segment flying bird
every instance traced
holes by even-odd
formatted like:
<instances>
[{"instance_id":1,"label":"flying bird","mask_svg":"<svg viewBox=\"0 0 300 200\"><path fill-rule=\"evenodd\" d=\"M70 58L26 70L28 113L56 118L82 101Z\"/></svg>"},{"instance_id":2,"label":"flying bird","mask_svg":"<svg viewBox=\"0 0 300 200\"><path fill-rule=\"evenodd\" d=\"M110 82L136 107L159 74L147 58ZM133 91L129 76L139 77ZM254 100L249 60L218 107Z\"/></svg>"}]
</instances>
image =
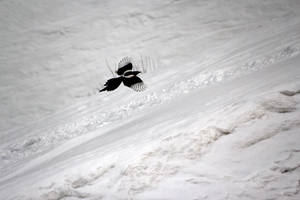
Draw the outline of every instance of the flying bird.
<instances>
[{"instance_id":1,"label":"flying bird","mask_svg":"<svg viewBox=\"0 0 300 200\"><path fill-rule=\"evenodd\" d=\"M133 66L130 58L126 57L119 62L117 72L116 70L117 77L109 79L104 85L105 86L103 89L99 90L99 92L108 91L112 91L118 88L122 82L126 86L138 92L142 91L146 89L146 87L144 83L140 77L137 76L142 72L133 70Z\"/></svg>"}]
</instances>

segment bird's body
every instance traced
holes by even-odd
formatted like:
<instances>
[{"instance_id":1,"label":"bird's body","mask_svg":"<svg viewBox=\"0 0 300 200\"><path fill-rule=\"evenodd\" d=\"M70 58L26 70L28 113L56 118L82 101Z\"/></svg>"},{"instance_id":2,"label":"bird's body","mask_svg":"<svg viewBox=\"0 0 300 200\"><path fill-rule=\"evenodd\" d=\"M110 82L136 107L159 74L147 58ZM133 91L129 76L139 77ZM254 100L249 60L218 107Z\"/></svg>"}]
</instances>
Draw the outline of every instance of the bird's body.
<instances>
[{"instance_id":1,"label":"bird's body","mask_svg":"<svg viewBox=\"0 0 300 200\"><path fill-rule=\"evenodd\" d=\"M130 62L126 63L125 64L125 65L121 67L120 68L120 64L119 63L119 67L117 71L115 72L119 75L122 76L125 72L130 71L132 71L133 67L132 63Z\"/></svg>"},{"instance_id":2,"label":"bird's body","mask_svg":"<svg viewBox=\"0 0 300 200\"><path fill-rule=\"evenodd\" d=\"M137 76L137 75L141 73L140 71L133 71L133 66L129 58L125 57L127 58L122 59L119 64L118 69L116 72L119 76L119 77L109 79L104 85L105 87L102 89L98 91L100 92L107 91L111 91L117 89L121 83L122 81L124 85L134 90L135 91L141 91L145 90L146 87L141 78Z\"/></svg>"}]
</instances>

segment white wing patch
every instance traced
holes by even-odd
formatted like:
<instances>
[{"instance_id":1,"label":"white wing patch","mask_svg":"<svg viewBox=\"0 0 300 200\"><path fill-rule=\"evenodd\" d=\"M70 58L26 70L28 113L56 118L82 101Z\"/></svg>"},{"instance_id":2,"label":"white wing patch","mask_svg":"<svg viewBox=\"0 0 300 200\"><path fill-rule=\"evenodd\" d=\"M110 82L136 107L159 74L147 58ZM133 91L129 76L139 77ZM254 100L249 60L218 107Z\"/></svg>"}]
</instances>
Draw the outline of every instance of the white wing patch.
<instances>
[{"instance_id":1,"label":"white wing patch","mask_svg":"<svg viewBox=\"0 0 300 200\"><path fill-rule=\"evenodd\" d=\"M119 69L125 66L130 63L132 63L132 58L128 57L124 57L118 64L118 69Z\"/></svg>"},{"instance_id":2,"label":"white wing patch","mask_svg":"<svg viewBox=\"0 0 300 200\"><path fill-rule=\"evenodd\" d=\"M140 92L145 90L146 89L146 85L142 82L134 84L131 86L130 87L130 88L137 92Z\"/></svg>"}]
</instances>

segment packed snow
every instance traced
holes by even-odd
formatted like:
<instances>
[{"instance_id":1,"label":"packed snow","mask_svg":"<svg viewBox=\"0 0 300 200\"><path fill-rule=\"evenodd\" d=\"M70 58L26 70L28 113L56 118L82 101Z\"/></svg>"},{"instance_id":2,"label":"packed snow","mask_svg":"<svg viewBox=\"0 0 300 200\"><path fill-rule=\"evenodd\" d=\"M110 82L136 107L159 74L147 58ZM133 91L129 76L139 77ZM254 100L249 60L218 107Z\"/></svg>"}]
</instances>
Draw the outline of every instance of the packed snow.
<instances>
[{"instance_id":1,"label":"packed snow","mask_svg":"<svg viewBox=\"0 0 300 200\"><path fill-rule=\"evenodd\" d=\"M300 200L300 8L300 0L253 0L249 1L235 0L165 0L141 1L54 0L50 1L38 0L1 0L0 8L0 200L88 200L135 199L139 200L170 199L212 200L237 199L283 199ZM123 86L112 92L98 92L107 79L113 78L110 69L115 70L120 60L127 56L132 57L135 68L143 70L141 77L148 88L142 92L136 92Z\"/></svg>"}]
</instances>

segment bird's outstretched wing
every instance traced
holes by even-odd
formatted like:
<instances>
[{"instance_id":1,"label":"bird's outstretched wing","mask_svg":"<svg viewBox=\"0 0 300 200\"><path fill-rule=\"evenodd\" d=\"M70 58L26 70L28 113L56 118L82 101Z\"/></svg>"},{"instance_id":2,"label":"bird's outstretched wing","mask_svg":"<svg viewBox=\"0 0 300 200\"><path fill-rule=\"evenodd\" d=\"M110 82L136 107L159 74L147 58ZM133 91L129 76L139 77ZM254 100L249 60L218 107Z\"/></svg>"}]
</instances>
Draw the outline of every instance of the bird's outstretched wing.
<instances>
[{"instance_id":1,"label":"bird's outstretched wing","mask_svg":"<svg viewBox=\"0 0 300 200\"><path fill-rule=\"evenodd\" d=\"M132 58L126 57L124 58L119 62L118 66L118 70L116 71L119 76L120 74L120 76L124 74L125 71L132 70L133 68L132 62L131 59Z\"/></svg>"},{"instance_id":2,"label":"bird's outstretched wing","mask_svg":"<svg viewBox=\"0 0 300 200\"><path fill-rule=\"evenodd\" d=\"M116 78L112 78L108 80L107 81L104 85L105 87L103 89L99 90L99 92L106 91L111 91L116 89L117 88L118 88L122 81L122 77L118 77Z\"/></svg>"},{"instance_id":3,"label":"bird's outstretched wing","mask_svg":"<svg viewBox=\"0 0 300 200\"><path fill-rule=\"evenodd\" d=\"M146 89L146 85L144 83L139 77L135 76L128 78L123 78L123 84L128 87L134 90L135 91L139 92L144 90Z\"/></svg>"}]
</instances>

